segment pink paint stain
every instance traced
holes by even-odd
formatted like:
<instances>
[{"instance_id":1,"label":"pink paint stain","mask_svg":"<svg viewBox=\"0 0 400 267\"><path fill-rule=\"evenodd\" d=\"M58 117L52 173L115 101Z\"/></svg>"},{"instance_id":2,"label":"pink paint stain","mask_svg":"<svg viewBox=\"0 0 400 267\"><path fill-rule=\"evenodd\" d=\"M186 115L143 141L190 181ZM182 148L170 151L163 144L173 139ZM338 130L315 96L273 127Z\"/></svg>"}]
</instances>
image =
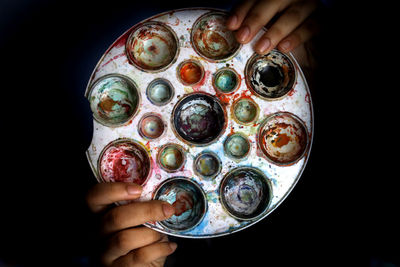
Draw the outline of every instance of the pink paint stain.
<instances>
[{"instance_id":1,"label":"pink paint stain","mask_svg":"<svg viewBox=\"0 0 400 267\"><path fill-rule=\"evenodd\" d=\"M192 88L195 92L200 91L201 91L200 87L202 87L205 83L205 82L209 77L211 74L211 72L207 70L204 75L202 79L199 83L192 87Z\"/></svg>"}]
</instances>

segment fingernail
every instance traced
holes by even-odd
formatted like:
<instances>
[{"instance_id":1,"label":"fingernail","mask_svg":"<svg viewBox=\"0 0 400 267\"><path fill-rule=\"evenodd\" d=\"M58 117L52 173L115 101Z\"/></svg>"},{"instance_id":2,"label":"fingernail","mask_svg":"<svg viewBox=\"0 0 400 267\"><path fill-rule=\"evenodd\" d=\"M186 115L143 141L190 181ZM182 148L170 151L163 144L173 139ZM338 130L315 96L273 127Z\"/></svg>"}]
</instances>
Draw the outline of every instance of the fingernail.
<instances>
[{"instance_id":1,"label":"fingernail","mask_svg":"<svg viewBox=\"0 0 400 267\"><path fill-rule=\"evenodd\" d=\"M228 28L232 28L230 29L234 28L237 22L237 20L238 20L236 15L233 15L229 17L226 24Z\"/></svg>"},{"instance_id":2,"label":"fingernail","mask_svg":"<svg viewBox=\"0 0 400 267\"><path fill-rule=\"evenodd\" d=\"M175 251L177 247L177 243L171 242L170 241L169 245L172 251Z\"/></svg>"},{"instance_id":3,"label":"fingernail","mask_svg":"<svg viewBox=\"0 0 400 267\"><path fill-rule=\"evenodd\" d=\"M140 195L142 191L142 188L138 186L131 185L127 185L126 189L128 194L131 195Z\"/></svg>"},{"instance_id":4,"label":"fingernail","mask_svg":"<svg viewBox=\"0 0 400 267\"><path fill-rule=\"evenodd\" d=\"M269 47L270 47L271 43L269 39L270 38L262 38L258 43L256 47L257 52L263 54L261 53L265 53Z\"/></svg>"},{"instance_id":5,"label":"fingernail","mask_svg":"<svg viewBox=\"0 0 400 267\"><path fill-rule=\"evenodd\" d=\"M162 206L165 217L169 217L168 218L174 214L175 212L175 210L173 206L169 204L163 204Z\"/></svg>"},{"instance_id":6,"label":"fingernail","mask_svg":"<svg viewBox=\"0 0 400 267\"><path fill-rule=\"evenodd\" d=\"M238 41L241 42L245 42L249 36L250 32L250 30L248 26L243 26L245 27L240 28L237 33Z\"/></svg>"},{"instance_id":7,"label":"fingernail","mask_svg":"<svg viewBox=\"0 0 400 267\"><path fill-rule=\"evenodd\" d=\"M285 51L289 50L290 46L291 45L289 40L287 40L283 42L278 46L283 50Z\"/></svg>"}]
</instances>

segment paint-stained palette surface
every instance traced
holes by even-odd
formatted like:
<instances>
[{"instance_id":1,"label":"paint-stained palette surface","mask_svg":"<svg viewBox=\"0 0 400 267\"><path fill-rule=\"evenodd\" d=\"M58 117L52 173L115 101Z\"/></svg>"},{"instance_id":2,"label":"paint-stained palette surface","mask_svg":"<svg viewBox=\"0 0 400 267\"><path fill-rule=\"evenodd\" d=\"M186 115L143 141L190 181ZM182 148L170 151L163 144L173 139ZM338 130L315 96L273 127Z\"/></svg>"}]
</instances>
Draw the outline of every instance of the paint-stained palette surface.
<instances>
[{"instance_id":1,"label":"paint-stained palette surface","mask_svg":"<svg viewBox=\"0 0 400 267\"><path fill-rule=\"evenodd\" d=\"M313 113L310 93L302 71L291 54L283 54L275 50L264 56L257 56L252 47L262 32L250 43L245 45L238 44L230 31L224 26L227 16L224 11L202 8L171 11L154 16L135 25L116 40L99 61L90 78L86 92L93 113L94 125L93 139L87 151L88 160L98 182L126 181L140 183L144 188L139 201L158 199L170 202L176 209L175 215L163 222L151 222L144 224L158 231L177 236L194 238L213 237L230 234L250 226L267 216L283 201L293 188L303 172L310 152L313 134Z\"/></svg>"}]
</instances>

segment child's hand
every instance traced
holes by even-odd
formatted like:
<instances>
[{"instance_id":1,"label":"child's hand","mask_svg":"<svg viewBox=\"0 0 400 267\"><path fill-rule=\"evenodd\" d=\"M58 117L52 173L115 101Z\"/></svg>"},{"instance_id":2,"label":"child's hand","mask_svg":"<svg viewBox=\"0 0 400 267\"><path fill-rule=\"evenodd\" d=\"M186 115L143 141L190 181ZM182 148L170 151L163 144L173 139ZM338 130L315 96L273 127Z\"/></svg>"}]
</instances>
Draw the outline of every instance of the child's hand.
<instances>
[{"instance_id":1,"label":"child's hand","mask_svg":"<svg viewBox=\"0 0 400 267\"><path fill-rule=\"evenodd\" d=\"M235 34L238 42L245 44L251 41L258 32L263 27L278 15L277 20L270 25L267 32L258 40L255 46L256 53L265 54L276 47L283 52L289 52L309 39L317 30L318 24L310 17L317 7L317 0L258 0L245 0L233 10L227 22L227 26L229 30L237 30Z\"/></svg>"},{"instance_id":2,"label":"child's hand","mask_svg":"<svg viewBox=\"0 0 400 267\"><path fill-rule=\"evenodd\" d=\"M102 263L106 266L163 266L167 256L175 251L177 245L168 241L167 236L143 226L139 227L135 227L149 221L157 221L167 219L175 213L174 209L170 204L160 201L137 202L125 205L115 207L109 210L106 209L115 202L125 200L131 200L139 198L142 190L140 186L130 183L116 183L100 183L94 186L87 196L87 202L90 209L96 213L105 212L102 223L102 233L109 236L109 243L106 250L101 257Z\"/></svg>"}]
</instances>

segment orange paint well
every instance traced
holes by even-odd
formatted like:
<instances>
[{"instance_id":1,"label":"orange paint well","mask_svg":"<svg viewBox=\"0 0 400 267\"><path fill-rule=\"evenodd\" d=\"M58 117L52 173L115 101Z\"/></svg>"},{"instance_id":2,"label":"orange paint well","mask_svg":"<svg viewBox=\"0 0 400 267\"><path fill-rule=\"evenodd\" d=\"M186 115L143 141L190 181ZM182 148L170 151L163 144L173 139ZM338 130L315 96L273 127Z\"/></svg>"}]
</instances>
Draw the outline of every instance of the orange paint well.
<instances>
[{"instance_id":1,"label":"orange paint well","mask_svg":"<svg viewBox=\"0 0 400 267\"><path fill-rule=\"evenodd\" d=\"M180 72L180 76L183 82L190 85L190 84L194 84L198 82L199 82L202 77L202 71L201 67L196 64L192 62L187 62L181 67Z\"/></svg>"}]
</instances>

